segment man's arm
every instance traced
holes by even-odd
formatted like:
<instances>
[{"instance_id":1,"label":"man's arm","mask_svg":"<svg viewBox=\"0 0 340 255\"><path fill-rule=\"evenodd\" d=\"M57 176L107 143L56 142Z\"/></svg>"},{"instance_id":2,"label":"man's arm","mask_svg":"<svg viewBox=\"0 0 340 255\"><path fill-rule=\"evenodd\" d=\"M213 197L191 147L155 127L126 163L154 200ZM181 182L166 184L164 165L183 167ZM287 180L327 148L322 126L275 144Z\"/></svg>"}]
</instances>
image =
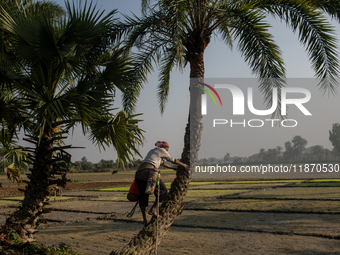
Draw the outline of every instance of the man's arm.
<instances>
[{"instance_id":1,"label":"man's arm","mask_svg":"<svg viewBox=\"0 0 340 255\"><path fill-rule=\"evenodd\" d=\"M175 164L182 166L188 171L190 171L190 167L187 165L172 157L170 155L166 150L162 150L163 154L164 153L161 157L169 161L174 163ZM172 168L171 166L170 168Z\"/></svg>"},{"instance_id":2,"label":"man's arm","mask_svg":"<svg viewBox=\"0 0 340 255\"><path fill-rule=\"evenodd\" d=\"M170 169L177 170L177 167L176 166L172 166L164 162L161 164L161 165L165 167Z\"/></svg>"},{"instance_id":3,"label":"man's arm","mask_svg":"<svg viewBox=\"0 0 340 255\"><path fill-rule=\"evenodd\" d=\"M176 159L175 158L175 162L174 163L178 165L179 165L183 166L188 172L190 169L191 168L187 165L183 163ZM161 163L161 165L167 168L177 170L178 168L179 167L172 166L168 164L163 161L163 163Z\"/></svg>"},{"instance_id":4,"label":"man's arm","mask_svg":"<svg viewBox=\"0 0 340 255\"><path fill-rule=\"evenodd\" d=\"M175 162L174 163L178 165L183 166L188 172L190 169L190 167L186 164L183 163L176 159L175 158Z\"/></svg>"}]
</instances>

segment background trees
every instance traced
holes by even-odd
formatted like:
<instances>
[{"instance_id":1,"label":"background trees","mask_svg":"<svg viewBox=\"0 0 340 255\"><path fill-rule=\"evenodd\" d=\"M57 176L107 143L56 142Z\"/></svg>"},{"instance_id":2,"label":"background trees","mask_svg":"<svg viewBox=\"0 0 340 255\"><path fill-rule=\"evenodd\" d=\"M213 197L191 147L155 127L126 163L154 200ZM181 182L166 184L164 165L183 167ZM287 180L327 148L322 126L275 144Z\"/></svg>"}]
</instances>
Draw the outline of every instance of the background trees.
<instances>
[{"instance_id":1,"label":"background trees","mask_svg":"<svg viewBox=\"0 0 340 255\"><path fill-rule=\"evenodd\" d=\"M311 152L314 158L318 159L316 160L320 160L326 157L324 156L327 156L327 151L323 148L324 147L320 145L316 145L311 147Z\"/></svg>"},{"instance_id":2,"label":"background trees","mask_svg":"<svg viewBox=\"0 0 340 255\"><path fill-rule=\"evenodd\" d=\"M340 124L338 123L334 123L332 126L332 130L329 131L329 139L331 142L334 148L334 151L337 155L338 157L340 154Z\"/></svg>"},{"instance_id":3,"label":"background trees","mask_svg":"<svg viewBox=\"0 0 340 255\"><path fill-rule=\"evenodd\" d=\"M231 153L226 153L226 155L224 157L224 162L227 162L231 159L230 154Z\"/></svg>"},{"instance_id":4,"label":"background trees","mask_svg":"<svg viewBox=\"0 0 340 255\"><path fill-rule=\"evenodd\" d=\"M332 151L320 145L316 145L307 147L307 140L303 138L299 135L295 135L292 140L284 143L285 150L282 146L277 146L274 148L268 148L267 150L263 148L259 149L259 152L253 155L241 157L237 156L232 156L228 152L223 158L217 159L215 157L214 161L210 161L204 158L199 160L197 164L204 165L214 165L217 163L221 165L234 164L274 163L309 162L331 162L337 159L338 152L334 153L336 148ZM334 130L337 130L339 124L334 126L333 132L329 131L332 135L332 139L339 140L340 138L340 133L334 132Z\"/></svg>"},{"instance_id":5,"label":"background trees","mask_svg":"<svg viewBox=\"0 0 340 255\"><path fill-rule=\"evenodd\" d=\"M296 160L299 160L301 156L301 155L305 148L307 144L307 140L304 139L300 136L294 136L292 140L294 155Z\"/></svg>"}]
</instances>

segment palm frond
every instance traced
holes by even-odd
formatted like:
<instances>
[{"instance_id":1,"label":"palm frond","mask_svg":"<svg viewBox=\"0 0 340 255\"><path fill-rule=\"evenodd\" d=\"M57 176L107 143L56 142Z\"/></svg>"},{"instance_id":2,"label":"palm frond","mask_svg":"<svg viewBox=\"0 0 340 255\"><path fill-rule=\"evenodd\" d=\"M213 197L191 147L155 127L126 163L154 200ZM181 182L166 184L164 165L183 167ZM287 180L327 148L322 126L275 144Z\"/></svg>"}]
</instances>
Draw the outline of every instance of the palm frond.
<instances>
[{"instance_id":1,"label":"palm frond","mask_svg":"<svg viewBox=\"0 0 340 255\"><path fill-rule=\"evenodd\" d=\"M15 181L19 183L20 183L22 179L21 176L20 171L16 164L14 163L12 163L3 170L7 176L8 179L11 180Z\"/></svg>"},{"instance_id":2,"label":"palm frond","mask_svg":"<svg viewBox=\"0 0 340 255\"><path fill-rule=\"evenodd\" d=\"M330 15L331 17L337 19L339 22L340 20L340 2L336 0L309 0L309 3L319 9Z\"/></svg>"},{"instance_id":3,"label":"palm frond","mask_svg":"<svg viewBox=\"0 0 340 255\"><path fill-rule=\"evenodd\" d=\"M160 83L158 86L158 93L159 105L162 113L164 110L168 92L170 72L175 65L181 70L185 67L185 49L183 43L184 38L183 27L187 18L183 11L181 9L181 3L184 1L173 1L173 5L167 9L165 13L161 11L152 10L152 15L144 16L142 19L135 16L131 17L126 17L125 25L126 25L128 35L124 42L124 46L130 49L135 45L139 50L137 57L138 64L136 67L138 71L143 70L145 74L150 72L153 70L152 63L159 64L162 71L159 77ZM166 60L170 58L173 63L170 63ZM161 5L159 7L161 10Z\"/></svg>"},{"instance_id":4,"label":"palm frond","mask_svg":"<svg viewBox=\"0 0 340 255\"><path fill-rule=\"evenodd\" d=\"M268 30L270 26L264 21L265 16L257 11L253 10L252 6L242 5L244 6L235 5L224 9L227 14L232 17L230 23L232 34L238 41L238 48L254 73L259 77L260 81L259 89L264 95L264 99L267 106L271 106L272 102L272 88L277 88L280 94L280 89L285 83L285 71L279 48L274 42L272 36ZM276 114L280 113L280 107L278 107Z\"/></svg>"},{"instance_id":5,"label":"palm frond","mask_svg":"<svg viewBox=\"0 0 340 255\"><path fill-rule=\"evenodd\" d=\"M165 54L164 55L161 64L159 77L160 83L158 86L158 103L160 107L161 113L163 114L167 100L169 91L170 78L170 74L175 64L176 53L170 51Z\"/></svg>"},{"instance_id":6,"label":"palm frond","mask_svg":"<svg viewBox=\"0 0 340 255\"><path fill-rule=\"evenodd\" d=\"M17 145L17 141L16 137L7 130L3 129L0 132L0 156L5 157L6 161L10 163L4 170L7 174L9 179L14 179L18 181L20 180L20 172L22 172L26 169L27 169L29 165L26 161L28 154L23 150L22 146Z\"/></svg>"},{"instance_id":7,"label":"palm frond","mask_svg":"<svg viewBox=\"0 0 340 255\"><path fill-rule=\"evenodd\" d=\"M298 30L298 35L301 43L306 47L312 66L315 71L316 77L320 79L320 88L324 91L329 91L334 93L337 85L336 79L339 75L339 70L337 46L335 35L334 27L331 26L321 11L317 10L313 5L308 2L296 0L282 1L267 1L269 0L259 2L258 7L278 17L286 22L291 27L294 32ZM322 1L318 1L320 9L328 10L330 8L327 4L322 9L323 4ZM328 13L333 14L332 9Z\"/></svg>"},{"instance_id":8,"label":"palm frond","mask_svg":"<svg viewBox=\"0 0 340 255\"><path fill-rule=\"evenodd\" d=\"M5 87L4 86L0 95L0 111L1 113L0 118L0 122L1 126L7 129L12 135L16 134L17 130L21 128L21 124L24 120L24 113L25 109L22 109L22 102L14 95L12 91Z\"/></svg>"},{"instance_id":9,"label":"palm frond","mask_svg":"<svg viewBox=\"0 0 340 255\"><path fill-rule=\"evenodd\" d=\"M130 114L134 112L139 94L144 82L146 81L146 75L144 71L138 68L139 63L135 61L135 57L131 54L127 54L124 48L118 46L106 53L106 58L101 65L106 68L102 71L98 80L106 84L106 89L109 90L116 88L123 92L122 97L123 101L123 106L124 110Z\"/></svg>"},{"instance_id":10,"label":"palm frond","mask_svg":"<svg viewBox=\"0 0 340 255\"><path fill-rule=\"evenodd\" d=\"M123 111L116 114L115 118L103 117L99 118L92 123L91 126L89 138L92 142L96 144L99 148L104 149L112 144L117 152L118 161L124 168L128 162L133 162L133 155L136 154L141 156L138 151L138 146L142 144L144 139L143 134L144 131L139 128L138 125L139 120L134 117L141 115L129 115Z\"/></svg>"}]
</instances>

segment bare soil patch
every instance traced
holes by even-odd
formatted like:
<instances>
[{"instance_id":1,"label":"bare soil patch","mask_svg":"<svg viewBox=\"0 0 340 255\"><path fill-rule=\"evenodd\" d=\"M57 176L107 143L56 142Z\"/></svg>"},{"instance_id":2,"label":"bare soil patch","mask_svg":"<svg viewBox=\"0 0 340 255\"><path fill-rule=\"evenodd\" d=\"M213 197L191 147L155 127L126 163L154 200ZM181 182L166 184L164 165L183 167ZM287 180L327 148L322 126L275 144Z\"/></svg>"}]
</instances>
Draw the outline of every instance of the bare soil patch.
<instances>
[{"instance_id":1,"label":"bare soil patch","mask_svg":"<svg viewBox=\"0 0 340 255\"><path fill-rule=\"evenodd\" d=\"M339 254L340 244L340 240L335 240L316 237L297 236L289 235L278 235L266 233L256 233L240 231L230 231L226 230L183 227L172 226L158 248L158 254L166 255L181 254L209 255L214 254L222 254L243 255L247 254L254 255L262 254L277 255L307 254L332 255ZM142 223L113 221L99 221L91 220L86 222L72 223L65 225L61 224L50 226L46 228L41 228L37 236L38 241L45 244L51 244L63 242L69 245L85 255L102 254L108 254L113 250L117 250L126 244L138 233L141 228Z\"/></svg>"},{"instance_id":2,"label":"bare soil patch","mask_svg":"<svg viewBox=\"0 0 340 255\"><path fill-rule=\"evenodd\" d=\"M304 200L272 200L264 199L266 200L256 199L224 199L216 198L200 201L196 201L193 203L187 203L186 209L196 209L213 210L246 211L260 211L283 212L292 213L296 212L315 213L333 213L340 214L340 201L326 201Z\"/></svg>"}]
</instances>

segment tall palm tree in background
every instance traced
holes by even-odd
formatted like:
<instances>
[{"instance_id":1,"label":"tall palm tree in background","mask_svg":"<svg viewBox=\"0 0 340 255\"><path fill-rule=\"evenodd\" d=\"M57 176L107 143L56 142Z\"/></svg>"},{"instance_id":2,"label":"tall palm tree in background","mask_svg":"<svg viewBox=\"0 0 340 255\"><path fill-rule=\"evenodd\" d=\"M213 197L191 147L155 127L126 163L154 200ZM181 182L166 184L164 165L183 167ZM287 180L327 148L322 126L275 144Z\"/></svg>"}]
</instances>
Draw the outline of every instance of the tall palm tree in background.
<instances>
[{"instance_id":1,"label":"tall palm tree in background","mask_svg":"<svg viewBox=\"0 0 340 255\"><path fill-rule=\"evenodd\" d=\"M47 200L50 185L55 184L65 186L66 176L72 155L66 151L72 147L63 141L77 125L81 127L84 134L102 150L112 145L117 150L118 160L123 166L133 160L133 154L138 153L137 148L143 141L143 135L135 115L129 115L133 110L139 90L145 77L134 70L134 61L121 49L113 46L116 40L116 22L113 11L105 16L90 4L75 6L66 2L66 12L51 12L48 5L38 3L20 6L16 12L0 10L1 35L0 40L0 90L0 131L7 144L17 140L19 132L24 133L26 141L32 144L32 148L23 148L28 154L27 159L30 166L25 194L21 207L8 218L1 232L6 233L13 229L26 241L32 241L36 226ZM125 111L117 111L113 108L114 94L117 89L123 92L123 103Z\"/></svg>"},{"instance_id":2,"label":"tall palm tree in background","mask_svg":"<svg viewBox=\"0 0 340 255\"><path fill-rule=\"evenodd\" d=\"M229 48L236 42L238 49L253 72L260 80L259 90L263 93L265 102L271 105L272 88L277 88L279 92L285 81L285 70L280 51L269 31L270 25L266 20L269 15L278 18L294 31L298 33L300 42L305 46L316 75L320 80L321 89L335 91L338 66L334 30L325 17L325 13L339 20L340 3L335 0L240 0L162 0L156 1L142 0L142 17L126 17L125 27L127 35L126 45L129 49L135 46L139 47L141 63L146 70L151 71L154 61L159 65L159 79L158 94L160 107L163 112L169 89L170 72L176 67L183 69L188 62L190 66L190 99L189 120L185 130L184 147L182 154L182 161L191 165L192 170L195 165L199 149L202 129L201 101L202 85L204 81L204 53L213 35L219 35ZM169 192L169 201L163 204L161 208L160 230L158 243L168 230L174 219L183 210L183 199L189 187L190 177L184 170L180 168ZM127 246L120 250L118 254L149 254L154 250L155 221L151 221L149 225L138 234Z\"/></svg>"}]
</instances>

